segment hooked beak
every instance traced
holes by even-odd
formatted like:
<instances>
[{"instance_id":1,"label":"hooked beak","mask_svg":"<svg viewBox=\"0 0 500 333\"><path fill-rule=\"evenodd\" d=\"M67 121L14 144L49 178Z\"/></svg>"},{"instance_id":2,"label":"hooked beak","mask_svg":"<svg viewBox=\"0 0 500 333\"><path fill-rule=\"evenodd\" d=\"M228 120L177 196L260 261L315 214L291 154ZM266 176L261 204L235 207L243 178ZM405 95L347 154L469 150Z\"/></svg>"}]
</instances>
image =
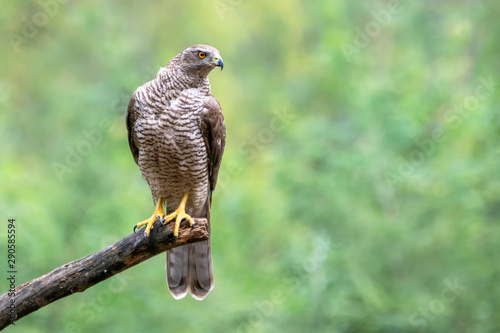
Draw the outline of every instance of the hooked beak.
<instances>
[{"instance_id":1,"label":"hooked beak","mask_svg":"<svg viewBox=\"0 0 500 333\"><path fill-rule=\"evenodd\" d=\"M213 64L214 62L215 66L221 67L221 71L223 69L224 65L223 59L219 56L215 56L213 59Z\"/></svg>"}]
</instances>

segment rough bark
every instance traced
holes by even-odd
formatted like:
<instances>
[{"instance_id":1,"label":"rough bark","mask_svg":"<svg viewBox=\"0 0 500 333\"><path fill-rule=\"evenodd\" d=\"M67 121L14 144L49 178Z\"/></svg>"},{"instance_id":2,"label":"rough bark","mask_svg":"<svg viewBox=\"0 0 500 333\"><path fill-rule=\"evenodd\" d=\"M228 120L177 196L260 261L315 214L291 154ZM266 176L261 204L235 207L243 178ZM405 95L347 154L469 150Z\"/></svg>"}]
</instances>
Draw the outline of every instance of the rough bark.
<instances>
[{"instance_id":1,"label":"rough bark","mask_svg":"<svg viewBox=\"0 0 500 333\"><path fill-rule=\"evenodd\" d=\"M12 299L15 301L15 321L51 303L76 292L82 292L88 288L108 278L172 248L182 245L209 239L209 231L206 219L194 219L196 223L192 230L187 223L182 222L177 241L173 236L174 221L169 222L165 227L155 227L151 232L149 238L145 239L142 229L111 245L88 256L61 266L46 274L16 287L12 297L8 292L0 296L0 330L11 324Z\"/></svg>"}]
</instances>

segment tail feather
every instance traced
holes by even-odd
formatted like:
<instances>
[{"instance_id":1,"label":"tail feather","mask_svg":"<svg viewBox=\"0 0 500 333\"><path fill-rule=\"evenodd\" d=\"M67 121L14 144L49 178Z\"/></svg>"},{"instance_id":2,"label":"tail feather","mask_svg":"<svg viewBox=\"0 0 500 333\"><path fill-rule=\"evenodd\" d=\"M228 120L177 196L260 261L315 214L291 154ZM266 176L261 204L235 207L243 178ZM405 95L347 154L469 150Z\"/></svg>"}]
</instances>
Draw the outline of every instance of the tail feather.
<instances>
[{"instance_id":1,"label":"tail feather","mask_svg":"<svg viewBox=\"0 0 500 333\"><path fill-rule=\"evenodd\" d=\"M189 249L189 269L188 280L190 292L194 299L200 300L204 299L211 290L213 289L214 283L210 242L209 240L188 245Z\"/></svg>"},{"instance_id":2,"label":"tail feather","mask_svg":"<svg viewBox=\"0 0 500 333\"><path fill-rule=\"evenodd\" d=\"M214 282L210 240L207 240L174 248L174 249L167 251L167 263L166 267L167 273L167 282L172 296L176 299L184 298L188 291L191 293L192 297L198 300L203 300L214 287ZM206 201L200 216L207 218L209 224L208 228L210 229L211 190L210 194Z\"/></svg>"},{"instance_id":3,"label":"tail feather","mask_svg":"<svg viewBox=\"0 0 500 333\"><path fill-rule=\"evenodd\" d=\"M167 261L166 265L167 275L167 281L170 291L172 295L175 299L180 299L184 297L187 293L188 289L187 284L188 266L189 250L187 246L181 246L168 251L167 252Z\"/></svg>"},{"instance_id":4,"label":"tail feather","mask_svg":"<svg viewBox=\"0 0 500 333\"><path fill-rule=\"evenodd\" d=\"M167 251L167 282L172 296L176 299L182 299L189 291L193 297L198 300L204 299L213 288L214 283L211 252L209 240L191 244L189 244L175 248L171 250Z\"/></svg>"}]
</instances>

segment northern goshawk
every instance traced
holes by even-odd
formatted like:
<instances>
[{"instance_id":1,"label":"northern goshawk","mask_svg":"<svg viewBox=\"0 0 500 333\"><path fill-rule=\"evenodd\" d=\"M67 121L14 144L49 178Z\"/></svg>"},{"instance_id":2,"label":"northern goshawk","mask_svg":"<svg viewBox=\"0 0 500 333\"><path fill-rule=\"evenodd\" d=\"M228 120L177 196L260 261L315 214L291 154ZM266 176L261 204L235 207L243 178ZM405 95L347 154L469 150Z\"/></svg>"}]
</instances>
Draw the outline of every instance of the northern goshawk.
<instances>
[{"instance_id":1,"label":"northern goshawk","mask_svg":"<svg viewBox=\"0 0 500 333\"><path fill-rule=\"evenodd\" d=\"M126 121L130 148L133 156L150 188L156 208L151 217L137 224L136 229L145 226L144 234L147 238L156 221L163 224L176 218L174 236L178 236L179 225L182 219L186 219L190 224L194 224L192 217L210 219L212 193L215 188L225 144L225 125L220 105L211 93L208 75L215 67L223 67L223 61L218 50L208 45L194 45L181 52L159 71L155 79L144 84L135 91L129 103ZM202 300L214 286L210 244L209 240L173 248L167 252L167 282L174 298L179 299L185 296L189 290L195 299Z\"/></svg>"}]
</instances>

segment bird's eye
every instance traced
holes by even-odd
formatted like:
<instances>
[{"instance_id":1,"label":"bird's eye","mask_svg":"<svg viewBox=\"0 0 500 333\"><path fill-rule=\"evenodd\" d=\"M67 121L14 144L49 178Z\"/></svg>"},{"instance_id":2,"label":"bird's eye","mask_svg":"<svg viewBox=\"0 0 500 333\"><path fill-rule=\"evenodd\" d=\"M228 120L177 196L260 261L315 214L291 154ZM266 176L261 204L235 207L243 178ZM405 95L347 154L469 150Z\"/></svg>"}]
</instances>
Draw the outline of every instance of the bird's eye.
<instances>
[{"instance_id":1,"label":"bird's eye","mask_svg":"<svg viewBox=\"0 0 500 333\"><path fill-rule=\"evenodd\" d=\"M205 58L206 54L207 53L202 52L199 52L198 55L199 58L201 59Z\"/></svg>"}]
</instances>

